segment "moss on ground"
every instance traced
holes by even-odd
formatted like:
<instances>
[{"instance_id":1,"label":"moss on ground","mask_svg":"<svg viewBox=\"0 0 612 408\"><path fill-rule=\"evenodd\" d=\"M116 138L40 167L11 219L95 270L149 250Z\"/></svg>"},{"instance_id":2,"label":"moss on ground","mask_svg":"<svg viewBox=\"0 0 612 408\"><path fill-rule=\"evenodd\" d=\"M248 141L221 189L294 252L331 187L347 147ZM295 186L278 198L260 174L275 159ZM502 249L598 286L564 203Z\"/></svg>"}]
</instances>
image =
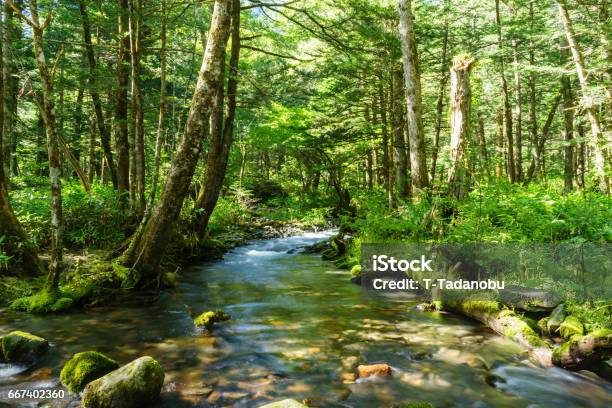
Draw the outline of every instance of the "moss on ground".
<instances>
[{"instance_id":1,"label":"moss on ground","mask_svg":"<svg viewBox=\"0 0 612 408\"><path fill-rule=\"evenodd\" d=\"M230 315L226 314L223 310L218 310L216 311L209 311L201 314L194 319L194 324L199 327L205 327L208 331L212 331L213 327L215 323L220 322L227 321L231 319Z\"/></svg>"}]
</instances>

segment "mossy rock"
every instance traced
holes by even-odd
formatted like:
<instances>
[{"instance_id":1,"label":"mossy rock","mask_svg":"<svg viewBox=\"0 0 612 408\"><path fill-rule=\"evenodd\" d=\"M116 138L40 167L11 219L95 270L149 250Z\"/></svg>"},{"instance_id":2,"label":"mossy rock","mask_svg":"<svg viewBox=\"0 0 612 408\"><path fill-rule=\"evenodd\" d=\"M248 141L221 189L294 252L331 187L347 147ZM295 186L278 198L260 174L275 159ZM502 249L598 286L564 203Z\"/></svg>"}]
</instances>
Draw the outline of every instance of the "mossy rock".
<instances>
[{"instance_id":1,"label":"mossy rock","mask_svg":"<svg viewBox=\"0 0 612 408\"><path fill-rule=\"evenodd\" d=\"M360 265L354 265L350 270L351 276L353 277L357 277L361 276L362 272L362 266Z\"/></svg>"},{"instance_id":2,"label":"mossy rock","mask_svg":"<svg viewBox=\"0 0 612 408\"><path fill-rule=\"evenodd\" d=\"M513 308L519 309L532 312L545 311L554 309L560 303L562 299L555 293L540 289L524 287L515 285L511 285L500 291L501 302Z\"/></svg>"},{"instance_id":3,"label":"mossy rock","mask_svg":"<svg viewBox=\"0 0 612 408\"><path fill-rule=\"evenodd\" d=\"M564 304L560 304L553 310L548 319L547 325L548 333L552 334L556 333L560 326L563 321L564 321L566 316Z\"/></svg>"},{"instance_id":4,"label":"mossy rock","mask_svg":"<svg viewBox=\"0 0 612 408\"><path fill-rule=\"evenodd\" d=\"M542 335L547 335L549 334L548 329L548 323L549 317L545 317L541 319L537 322L537 323L539 330Z\"/></svg>"},{"instance_id":5,"label":"mossy rock","mask_svg":"<svg viewBox=\"0 0 612 408\"><path fill-rule=\"evenodd\" d=\"M159 398L165 375L163 369L159 363L151 357L146 356L135 360L91 382L85 387L82 398L82 405L88 408L131 408L151 406Z\"/></svg>"},{"instance_id":6,"label":"mossy rock","mask_svg":"<svg viewBox=\"0 0 612 408\"><path fill-rule=\"evenodd\" d=\"M11 363L33 363L48 351L49 345L45 339L23 331L13 331L0 338L0 361Z\"/></svg>"},{"instance_id":7,"label":"mossy rock","mask_svg":"<svg viewBox=\"0 0 612 408\"><path fill-rule=\"evenodd\" d=\"M66 363L61 372L60 377L61 382L72 393L77 394L84 389L87 384L109 373L114 370L119 368L119 363L98 352L92 351L87 351L76 354Z\"/></svg>"},{"instance_id":8,"label":"mossy rock","mask_svg":"<svg viewBox=\"0 0 612 408\"><path fill-rule=\"evenodd\" d=\"M33 295L28 297L19 298L12 302L10 309L18 311L24 311L30 313L40 314L53 313L57 313L68 309L72 307L74 302L72 298L64 296L58 291L43 290Z\"/></svg>"},{"instance_id":9,"label":"mossy rock","mask_svg":"<svg viewBox=\"0 0 612 408\"><path fill-rule=\"evenodd\" d=\"M275 402L258 407L260 408L308 408L307 406L295 400L291 399L286 399L284 400Z\"/></svg>"},{"instance_id":10,"label":"mossy rock","mask_svg":"<svg viewBox=\"0 0 612 408\"><path fill-rule=\"evenodd\" d=\"M564 321L560 325L558 330L561 336L568 339L575 335L580 336L584 334L584 326L580 320L574 316L567 316Z\"/></svg>"},{"instance_id":11,"label":"mossy rock","mask_svg":"<svg viewBox=\"0 0 612 408\"><path fill-rule=\"evenodd\" d=\"M205 327L208 331L212 331L214 323L226 321L230 320L231 316L227 314L222 310L215 311L209 311L201 314L194 319L194 324L199 327Z\"/></svg>"},{"instance_id":12,"label":"mossy rock","mask_svg":"<svg viewBox=\"0 0 612 408\"><path fill-rule=\"evenodd\" d=\"M428 402L425 402L422 401L418 402L413 402L405 405L401 408L434 408L432 404Z\"/></svg>"}]
</instances>

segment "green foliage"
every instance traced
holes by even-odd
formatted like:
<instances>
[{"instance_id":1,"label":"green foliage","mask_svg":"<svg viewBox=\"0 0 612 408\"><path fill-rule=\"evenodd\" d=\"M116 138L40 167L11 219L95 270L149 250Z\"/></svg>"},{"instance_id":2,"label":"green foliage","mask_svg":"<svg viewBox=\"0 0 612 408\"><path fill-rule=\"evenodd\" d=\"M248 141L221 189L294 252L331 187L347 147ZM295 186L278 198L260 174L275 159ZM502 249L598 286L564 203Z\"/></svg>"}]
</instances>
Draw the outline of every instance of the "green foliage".
<instances>
[{"instance_id":1,"label":"green foliage","mask_svg":"<svg viewBox=\"0 0 612 408\"><path fill-rule=\"evenodd\" d=\"M226 314L223 310L218 310L216 311L209 311L201 314L194 319L194 325L198 327L204 327L207 331L212 331L213 327L215 323L220 322L227 321L231 319L230 315Z\"/></svg>"},{"instance_id":2,"label":"green foliage","mask_svg":"<svg viewBox=\"0 0 612 408\"><path fill-rule=\"evenodd\" d=\"M574 316L570 315L562 322L558 330L562 337L569 338L575 335L579 335L579 336L584 334L584 327L582 323L579 319Z\"/></svg>"},{"instance_id":3,"label":"green foliage","mask_svg":"<svg viewBox=\"0 0 612 408\"><path fill-rule=\"evenodd\" d=\"M612 329L612 303L608 300L601 300L603 301L581 303L570 301L565 304L567 312L582 322L584 322L585 330L588 332L594 331L600 329Z\"/></svg>"},{"instance_id":4,"label":"green foliage","mask_svg":"<svg viewBox=\"0 0 612 408\"><path fill-rule=\"evenodd\" d=\"M92 191L89 195L77 184L65 184L63 191L64 234L66 246L76 248L92 247L97 248L107 248L121 242L126 238L124 229L128 221L129 213L120 201L116 192L109 186L94 184ZM49 245L50 215L49 194L46 189L28 187L10 192L11 196L13 207L30 240L39 247L45 247Z\"/></svg>"},{"instance_id":5,"label":"green foliage","mask_svg":"<svg viewBox=\"0 0 612 408\"><path fill-rule=\"evenodd\" d=\"M12 302L10 306L12 310L25 311L29 313L43 314L50 313L55 313L63 311L72 307L74 302L72 298L63 296L61 292L57 291L52 291L44 289L35 294L27 297L19 298Z\"/></svg>"}]
</instances>

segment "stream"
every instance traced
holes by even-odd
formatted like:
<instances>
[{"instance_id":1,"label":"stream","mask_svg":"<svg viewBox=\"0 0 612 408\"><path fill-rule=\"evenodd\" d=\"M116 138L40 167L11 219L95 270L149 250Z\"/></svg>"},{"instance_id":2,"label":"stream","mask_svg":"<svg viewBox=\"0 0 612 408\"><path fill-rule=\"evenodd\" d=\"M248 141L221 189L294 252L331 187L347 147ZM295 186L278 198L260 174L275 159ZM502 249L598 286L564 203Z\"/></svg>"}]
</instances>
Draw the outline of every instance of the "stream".
<instances>
[{"instance_id":1,"label":"stream","mask_svg":"<svg viewBox=\"0 0 612 408\"><path fill-rule=\"evenodd\" d=\"M33 368L0 364L0 407L28 406L78 407L78 399L68 395L58 400L7 399L8 390L64 389L59 382L59 374L64 363L76 352L97 350L124 364L144 355L154 356L167 372L159 407L257 407L274 400L293 398L300 401L308 397L316 407L390 407L423 399L438 407L612 407L612 385L593 376L556 369L545 370L532 366L519 346L494 334L479 323L451 315L414 310L419 299L371 299L364 296L360 287L349 283L348 272L339 270L316 254L301 254L301 247L329 238L333 231L324 232L259 241L232 250L220 261L199 265L183 270L179 289L162 291L158 299L136 295L127 303L58 315L34 316L0 309L0 335L16 330L23 330L47 338L51 344L51 352ZM370 364L384 362L392 367L392 377L349 381L342 373L350 373L355 362ZM232 320L216 326L213 336L193 326L192 318L199 313L220 307L232 316Z\"/></svg>"}]
</instances>

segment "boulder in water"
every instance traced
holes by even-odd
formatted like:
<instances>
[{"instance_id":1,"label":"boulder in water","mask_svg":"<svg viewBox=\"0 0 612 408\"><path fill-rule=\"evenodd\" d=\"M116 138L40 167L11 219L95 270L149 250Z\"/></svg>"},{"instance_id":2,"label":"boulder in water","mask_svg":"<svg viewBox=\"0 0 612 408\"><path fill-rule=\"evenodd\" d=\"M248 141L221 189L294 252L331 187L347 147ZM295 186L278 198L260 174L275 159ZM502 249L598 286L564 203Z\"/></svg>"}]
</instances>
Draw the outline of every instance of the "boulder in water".
<instances>
[{"instance_id":1,"label":"boulder in water","mask_svg":"<svg viewBox=\"0 0 612 408\"><path fill-rule=\"evenodd\" d=\"M532 312L553 310L562 300L557 294L545 290L512 285L500 291L500 298L501 302L514 308Z\"/></svg>"},{"instance_id":2,"label":"boulder in water","mask_svg":"<svg viewBox=\"0 0 612 408\"><path fill-rule=\"evenodd\" d=\"M359 378L364 378L372 376L391 376L391 367L386 364L374 364L372 365L359 365L357 368Z\"/></svg>"},{"instance_id":3,"label":"boulder in water","mask_svg":"<svg viewBox=\"0 0 612 408\"><path fill-rule=\"evenodd\" d=\"M82 401L83 405L88 408L137 408L149 406L159 398L165 375L163 369L159 363L151 357L146 356L137 359L88 384L84 390Z\"/></svg>"},{"instance_id":4,"label":"boulder in water","mask_svg":"<svg viewBox=\"0 0 612 408\"><path fill-rule=\"evenodd\" d=\"M49 345L45 339L23 331L13 331L0 338L0 361L11 363L32 363L48 351Z\"/></svg>"},{"instance_id":5,"label":"boulder in water","mask_svg":"<svg viewBox=\"0 0 612 408\"><path fill-rule=\"evenodd\" d=\"M286 399L281 401L275 402L258 407L260 408L308 408L307 406L295 400L291 399Z\"/></svg>"},{"instance_id":6,"label":"boulder in water","mask_svg":"<svg viewBox=\"0 0 612 408\"><path fill-rule=\"evenodd\" d=\"M60 377L61 382L71 392L76 394L83 390L87 384L119 368L119 364L101 353L93 351L87 351L76 354L66 363L61 372Z\"/></svg>"}]
</instances>

